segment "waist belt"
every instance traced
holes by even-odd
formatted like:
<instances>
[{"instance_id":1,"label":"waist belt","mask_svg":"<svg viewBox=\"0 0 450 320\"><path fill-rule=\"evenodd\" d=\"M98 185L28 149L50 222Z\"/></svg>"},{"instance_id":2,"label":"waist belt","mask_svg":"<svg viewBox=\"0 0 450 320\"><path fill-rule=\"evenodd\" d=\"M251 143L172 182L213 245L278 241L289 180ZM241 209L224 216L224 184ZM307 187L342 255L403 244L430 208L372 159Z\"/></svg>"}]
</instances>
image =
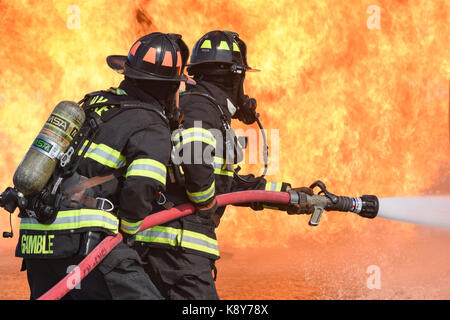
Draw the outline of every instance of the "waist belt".
<instances>
[{"instance_id":1,"label":"waist belt","mask_svg":"<svg viewBox=\"0 0 450 320\"><path fill-rule=\"evenodd\" d=\"M112 180L116 178L116 174L112 174L105 176L99 176L88 178L80 175L80 183L69 189L63 192L66 199L70 200L69 207L78 208L80 204L84 205L85 207L97 209L106 211L110 212L110 211L114 210L114 204L106 198L96 197L92 197L85 195L85 191L88 189Z\"/></svg>"}]
</instances>

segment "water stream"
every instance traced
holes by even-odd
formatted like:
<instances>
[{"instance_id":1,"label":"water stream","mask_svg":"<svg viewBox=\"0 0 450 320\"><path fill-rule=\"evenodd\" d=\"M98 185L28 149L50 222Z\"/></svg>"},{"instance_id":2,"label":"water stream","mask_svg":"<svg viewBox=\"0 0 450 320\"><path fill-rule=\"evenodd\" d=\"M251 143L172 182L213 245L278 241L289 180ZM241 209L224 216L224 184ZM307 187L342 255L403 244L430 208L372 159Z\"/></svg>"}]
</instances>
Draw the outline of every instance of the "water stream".
<instances>
[{"instance_id":1,"label":"water stream","mask_svg":"<svg viewBox=\"0 0 450 320\"><path fill-rule=\"evenodd\" d=\"M411 223L450 229L450 196L444 197L416 197L394 198L379 198L379 210L378 217L401 221Z\"/></svg>"}]
</instances>

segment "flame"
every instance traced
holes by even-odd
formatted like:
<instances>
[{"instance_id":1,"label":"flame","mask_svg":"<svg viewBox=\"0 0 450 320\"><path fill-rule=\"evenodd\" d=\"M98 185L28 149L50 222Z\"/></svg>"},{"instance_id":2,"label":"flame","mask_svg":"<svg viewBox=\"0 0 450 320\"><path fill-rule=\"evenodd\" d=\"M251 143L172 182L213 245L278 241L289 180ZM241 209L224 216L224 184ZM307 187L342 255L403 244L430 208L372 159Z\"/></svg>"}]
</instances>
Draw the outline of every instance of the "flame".
<instances>
[{"instance_id":1,"label":"flame","mask_svg":"<svg viewBox=\"0 0 450 320\"><path fill-rule=\"evenodd\" d=\"M438 183L441 177L450 174L449 155L448 94L450 73L449 20L450 4L445 1L376 1L380 11L380 29L369 29L366 22L372 15L366 11L373 1L352 2L346 1L220 1L214 2L153 0L130 3L103 1L89 2L73 1L0 1L2 40L2 50L0 54L0 135L3 147L0 153L0 181L3 188L11 184L14 171L53 107L61 100L79 100L88 92L107 88L118 84L121 78L106 66L105 57L111 54L126 54L134 40L147 33L155 31L181 33L191 48L199 37L212 29L236 30L247 43L249 64L263 71L247 75L246 83L247 93L258 100L258 109L264 126L269 129L279 129L280 139L279 171L269 180L290 182L294 186L308 185L318 179L323 180L331 191L343 195L375 194L380 197L416 195ZM307 226L307 217L291 216L275 211L252 212L248 209L229 208L218 231L221 244L241 247L287 245L294 238L326 239L329 235L348 230L355 233L367 231L372 222L390 227L385 221L368 221L352 215L330 214L325 216L320 227L313 229ZM402 225L406 234L414 234L414 226ZM79 8L79 28L71 21ZM244 166L243 171L256 170L258 166ZM3 216L1 226L6 227L8 223Z\"/></svg>"}]
</instances>

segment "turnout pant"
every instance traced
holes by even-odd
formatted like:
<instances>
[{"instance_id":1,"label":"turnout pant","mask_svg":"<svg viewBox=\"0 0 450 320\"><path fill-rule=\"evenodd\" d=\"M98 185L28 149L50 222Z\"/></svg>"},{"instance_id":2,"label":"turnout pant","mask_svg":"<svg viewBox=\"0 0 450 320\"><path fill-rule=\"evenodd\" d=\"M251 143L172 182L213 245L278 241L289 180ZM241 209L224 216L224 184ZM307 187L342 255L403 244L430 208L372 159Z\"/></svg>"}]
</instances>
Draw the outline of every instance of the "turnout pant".
<instances>
[{"instance_id":1,"label":"turnout pant","mask_svg":"<svg viewBox=\"0 0 450 320\"><path fill-rule=\"evenodd\" d=\"M216 273L214 264L214 260L198 255L177 250L152 247L142 246L136 245L137 250L145 264L144 265L145 270L165 299L172 300L218 300L219 298L215 285L212 270Z\"/></svg>"},{"instance_id":2,"label":"turnout pant","mask_svg":"<svg viewBox=\"0 0 450 320\"><path fill-rule=\"evenodd\" d=\"M134 249L130 248L125 243L120 243L106 256L104 260L84 278L78 286L76 286L63 297L64 300L147 300L164 299L161 295L146 273L141 265L139 257ZM50 289L72 270L73 266L77 265L85 256L76 255L71 257L59 259L46 259L24 258L24 266L27 271L27 277L30 288L30 299L35 300Z\"/></svg>"}]
</instances>

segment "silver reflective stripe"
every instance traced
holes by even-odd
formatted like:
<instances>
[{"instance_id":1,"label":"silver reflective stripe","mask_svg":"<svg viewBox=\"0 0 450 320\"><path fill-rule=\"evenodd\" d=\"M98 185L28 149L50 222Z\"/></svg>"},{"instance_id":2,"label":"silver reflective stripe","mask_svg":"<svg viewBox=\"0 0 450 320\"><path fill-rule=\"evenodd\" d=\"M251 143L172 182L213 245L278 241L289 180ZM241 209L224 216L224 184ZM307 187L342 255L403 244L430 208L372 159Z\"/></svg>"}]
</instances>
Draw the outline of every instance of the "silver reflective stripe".
<instances>
[{"instance_id":1,"label":"silver reflective stripe","mask_svg":"<svg viewBox=\"0 0 450 320\"><path fill-rule=\"evenodd\" d=\"M210 145L216 148L216 140L213 134L209 130L198 127L191 127L193 128L186 129L181 132L181 134L183 145L193 142L202 142ZM172 140L175 145L175 148L178 149L181 143L180 138L180 133L178 132L173 138Z\"/></svg>"},{"instance_id":2,"label":"silver reflective stripe","mask_svg":"<svg viewBox=\"0 0 450 320\"><path fill-rule=\"evenodd\" d=\"M267 191L281 191L282 185L282 183L280 182L266 182L265 189ZM275 210L279 210L279 208L274 206L270 206L265 204L262 204L263 208L271 209Z\"/></svg>"},{"instance_id":3,"label":"silver reflective stripe","mask_svg":"<svg viewBox=\"0 0 450 320\"><path fill-rule=\"evenodd\" d=\"M266 191L281 191L282 183L271 182L267 182L265 188Z\"/></svg>"},{"instance_id":4,"label":"silver reflective stripe","mask_svg":"<svg viewBox=\"0 0 450 320\"><path fill-rule=\"evenodd\" d=\"M208 189L202 191L196 192L189 192L186 188L186 193L188 196L189 200L190 200L195 203L205 202L206 201L211 198L215 195L215 181L213 181L211 185Z\"/></svg>"},{"instance_id":5,"label":"silver reflective stripe","mask_svg":"<svg viewBox=\"0 0 450 320\"><path fill-rule=\"evenodd\" d=\"M212 255L219 256L219 248L216 240L203 234L187 230L178 229L170 227L158 226L136 233L136 241L151 243L160 243L174 246L178 246L207 253Z\"/></svg>"},{"instance_id":6,"label":"silver reflective stripe","mask_svg":"<svg viewBox=\"0 0 450 320\"><path fill-rule=\"evenodd\" d=\"M166 175L166 171L162 169L152 165L138 164L132 164L128 169L128 171L135 170L142 170L154 172L160 175L165 177Z\"/></svg>"},{"instance_id":7,"label":"silver reflective stripe","mask_svg":"<svg viewBox=\"0 0 450 320\"><path fill-rule=\"evenodd\" d=\"M139 231L140 227L141 226L143 221L142 220L137 222L130 222L124 219L121 219L120 230L128 234L134 234Z\"/></svg>"},{"instance_id":8,"label":"silver reflective stripe","mask_svg":"<svg viewBox=\"0 0 450 320\"><path fill-rule=\"evenodd\" d=\"M177 247L178 244L178 239L177 241L178 234L175 234L162 231L158 230L153 230L149 229L138 233L139 237L140 236L155 238L161 238L169 240L168 242L164 241L164 243L167 243Z\"/></svg>"},{"instance_id":9,"label":"silver reflective stripe","mask_svg":"<svg viewBox=\"0 0 450 320\"><path fill-rule=\"evenodd\" d=\"M163 176L166 176L166 171L154 166L146 164L133 164L127 169L130 170L143 170L152 171L157 173Z\"/></svg>"},{"instance_id":10,"label":"silver reflective stripe","mask_svg":"<svg viewBox=\"0 0 450 320\"><path fill-rule=\"evenodd\" d=\"M182 234L182 238L181 239L182 243L184 242L188 242L203 246L213 249L218 251L218 246L204 240L188 236Z\"/></svg>"},{"instance_id":11,"label":"silver reflective stripe","mask_svg":"<svg viewBox=\"0 0 450 320\"><path fill-rule=\"evenodd\" d=\"M72 224L76 225L78 223L83 221L98 220L99 216L97 215L81 215L83 216L66 217L60 218L56 218L52 225L65 224ZM22 222L24 223L33 224L40 224L37 219L31 218L22 218ZM106 222L112 225L117 224L117 222L113 220L106 217L100 216L101 221L102 221Z\"/></svg>"},{"instance_id":12,"label":"silver reflective stripe","mask_svg":"<svg viewBox=\"0 0 450 320\"><path fill-rule=\"evenodd\" d=\"M60 211L57 216L54 222L50 224L42 224L37 220L33 218L21 218L20 230L40 230L45 231L66 230L70 230L88 227L100 227L116 232L118 228L118 219L113 215L105 211L92 209L81 209L77 210Z\"/></svg>"},{"instance_id":13,"label":"silver reflective stripe","mask_svg":"<svg viewBox=\"0 0 450 320\"><path fill-rule=\"evenodd\" d=\"M166 166L162 163L158 161L151 159L140 158L133 161L130 165L127 170L126 177L127 178L131 176L137 176L146 177L154 179L158 181L165 186L166 180L166 174L167 170Z\"/></svg>"},{"instance_id":14,"label":"silver reflective stripe","mask_svg":"<svg viewBox=\"0 0 450 320\"><path fill-rule=\"evenodd\" d=\"M99 144L91 143L87 151L84 156L86 158L90 158L106 166L116 169L124 167L126 164L126 160L125 156L121 155L119 151L113 149L103 144ZM81 155L85 148L88 142L86 141L80 150L78 154Z\"/></svg>"},{"instance_id":15,"label":"silver reflective stripe","mask_svg":"<svg viewBox=\"0 0 450 320\"><path fill-rule=\"evenodd\" d=\"M230 164L226 164L226 163L225 159L216 156L214 157L214 161L212 164L214 168L214 173L218 175L220 175L232 177L234 176L234 169L237 165Z\"/></svg>"}]
</instances>

